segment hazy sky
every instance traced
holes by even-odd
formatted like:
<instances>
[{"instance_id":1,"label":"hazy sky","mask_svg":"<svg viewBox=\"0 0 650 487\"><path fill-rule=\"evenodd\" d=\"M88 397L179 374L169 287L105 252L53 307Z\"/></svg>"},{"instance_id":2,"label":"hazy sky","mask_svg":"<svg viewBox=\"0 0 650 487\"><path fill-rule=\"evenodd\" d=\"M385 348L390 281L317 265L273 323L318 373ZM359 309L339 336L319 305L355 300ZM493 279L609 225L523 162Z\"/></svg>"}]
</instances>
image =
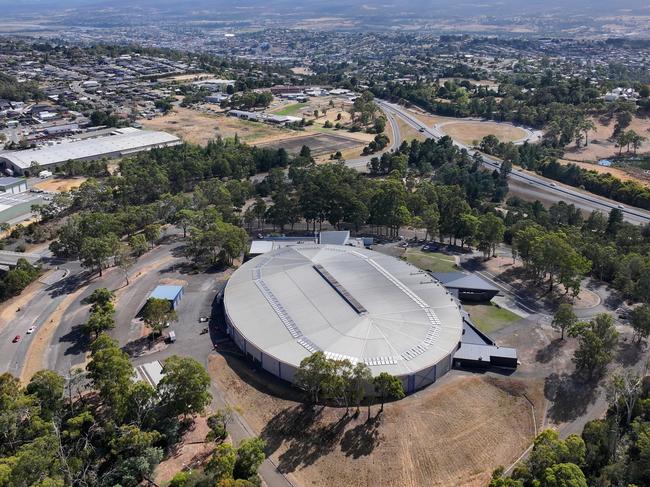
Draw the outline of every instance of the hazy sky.
<instances>
[{"instance_id":1,"label":"hazy sky","mask_svg":"<svg viewBox=\"0 0 650 487\"><path fill-rule=\"evenodd\" d=\"M295 12L324 12L334 15L374 15L385 12L425 14L444 16L448 13L455 15L461 14L478 15L520 15L528 13L543 14L582 13L589 15L611 12L622 13L628 8L630 13L650 15L650 2L646 0L457 0L387 0L383 1L363 0L165 0L0 0L0 6L5 13L37 14L44 11L82 8L86 11L107 7L120 8L126 11L135 8L153 9L167 13L180 13L184 11L206 11L235 12L243 8L258 7L262 9Z\"/></svg>"}]
</instances>

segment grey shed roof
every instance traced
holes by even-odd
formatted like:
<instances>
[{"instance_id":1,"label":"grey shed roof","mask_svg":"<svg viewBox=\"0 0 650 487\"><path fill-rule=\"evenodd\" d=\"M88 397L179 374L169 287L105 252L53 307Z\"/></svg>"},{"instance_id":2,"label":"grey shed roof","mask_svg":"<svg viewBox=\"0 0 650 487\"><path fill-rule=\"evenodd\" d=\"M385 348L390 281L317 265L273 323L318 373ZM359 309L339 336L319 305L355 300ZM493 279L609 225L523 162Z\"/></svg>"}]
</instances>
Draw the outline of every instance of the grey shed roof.
<instances>
[{"instance_id":1,"label":"grey shed roof","mask_svg":"<svg viewBox=\"0 0 650 487\"><path fill-rule=\"evenodd\" d=\"M482 290L489 291L498 291L498 288L478 276L474 274L468 274L461 272L434 272L430 273L445 286L449 288Z\"/></svg>"},{"instance_id":2,"label":"grey shed roof","mask_svg":"<svg viewBox=\"0 0 650 487\"><path fill-rule=\"evenodd\" d=\"M28 169L34 161L43 166L47 166L77 159L87 159L117 154L127 155L154 147L178 144L181 140L173 135L158 131L148 131L128 128L126 129L116 129L112 135L66 142L55 145L20 151L12 151L0 154L0 160L5 159L21 169Z\"/></svg>"},{"instance_id":3,"label":"grey shed roof","mask_svg":"<svg viewBox=\"0 0 650 487\"><path fill-rule=\"evenodd\" d=\"M416 372L438 363L455 350L461 338L463 324L459 305L442 286L416 267L393 257L364 249L345 246L305 244L275 250L252 259L240 267L230 278L225 291L224 304L226 313L232 324L247 341L271 357L297 367L302 359L319 350L324 351L327 357L367 363L375 375L384 371L401 376Z\"/></svg>"},{"instance_id":4,"label":"grey shed roof","mask_svg":"<svg viewBox=\"0 0 650 487\"><path fill-rule=\"evenodd\" d=\"M319 233L319 243L321 244L342 245L346 245L350 237L350 231L324 231Z\"/></svg>"},{"instance_id":5,"label":"grey shed roof","mask_svg":"<svg viewBox=\"0 0 650 487\"><path fill-rule=\"evenodd\" d=\"M0 186L5 187L9 187L21 184L22 183L26 183L26 180L24 178L6 177L0 177ZM0 157L2 156L0 153Z\"/></svg>"}]
</instances>

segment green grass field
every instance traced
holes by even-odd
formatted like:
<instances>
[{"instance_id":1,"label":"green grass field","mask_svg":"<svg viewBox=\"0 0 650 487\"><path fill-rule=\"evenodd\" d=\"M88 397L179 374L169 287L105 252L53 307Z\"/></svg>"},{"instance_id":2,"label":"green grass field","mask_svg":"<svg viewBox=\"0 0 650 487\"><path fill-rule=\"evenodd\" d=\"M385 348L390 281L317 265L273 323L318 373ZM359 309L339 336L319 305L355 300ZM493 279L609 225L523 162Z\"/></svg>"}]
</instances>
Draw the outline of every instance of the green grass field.
<instances>
[{"instance_id":1,"label":"green grass field","mask_svg":"<svg viewBox=\"0 0 650 487\"><path fill-rule=\"evenodd\" d=\"M405 255L408 262L421 269L436 272L451 272L458 271L453 257L442 253L432 252L425 252L418 250L409 248Z\"/></svg>"},{"instance_id":2,"label":"green grass field","mask_svg":"<svg viewBox=\"0 0 650 487\"><path fill-rule=\"evenodd\" d=\"M470 315L471 321L482 331L488 334L503 328L520 319L519 316L506 309L500 308L493 304L471 304L463 303L463 306Z\"/></svg>"},{"instance_id":3,"label":"green grass field","mask_svg":"<svg viewBox=\"0 0 650 487\"><path fill-rule=\"evenodd\" d=\"M288 105L286 106L282 109L276 112L275 113L275 114L283 116L292 116L298 113L303 107L307 106L307 103L296 103L294 104Z\"/></svg>"}]
</instances>

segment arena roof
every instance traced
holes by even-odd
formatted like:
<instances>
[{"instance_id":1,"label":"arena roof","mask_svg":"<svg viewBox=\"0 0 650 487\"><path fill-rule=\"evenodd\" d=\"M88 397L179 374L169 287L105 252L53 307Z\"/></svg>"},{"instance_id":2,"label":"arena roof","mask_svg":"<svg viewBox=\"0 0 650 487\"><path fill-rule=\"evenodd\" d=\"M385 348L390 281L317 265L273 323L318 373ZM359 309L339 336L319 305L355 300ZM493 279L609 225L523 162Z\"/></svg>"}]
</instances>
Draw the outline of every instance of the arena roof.
<instances>
[{"instance_id":1,"label":"arena roof","mask_svg":"<svg viewBox=\"0 0 650 487\"><path fill-rule=\"evenodd\" d=\"M34 160L41 166L48 166L65 162L70 160L99 158L103 156L111 156L117 154L125 155L158 146L172 145L180 142L179 137L160 131L148 131L129 128L125 129L116 129L112 135L73 141L32 149L0 153L0 160L4 159L22 169L28 169Z\"/></svg>"},{"instance_id":2,"label":"arena roof","mask_svg":"<svg viewBox=\"0 0 650 487\"><path fill-rule=\"evenodd\" d=\"M443 286L415 267L401 260L369 250L335 245L306 244L278 249L250 260L237 270L229 280L224 297L225 310L232 326L252 345L280 361L297 367L302 359L321 349L330 358L366 362L375 375L383 371L400 376L416 372L436 364L455 351L462 335L463 322L459 306Z\"/></svg>"}]
</instances>

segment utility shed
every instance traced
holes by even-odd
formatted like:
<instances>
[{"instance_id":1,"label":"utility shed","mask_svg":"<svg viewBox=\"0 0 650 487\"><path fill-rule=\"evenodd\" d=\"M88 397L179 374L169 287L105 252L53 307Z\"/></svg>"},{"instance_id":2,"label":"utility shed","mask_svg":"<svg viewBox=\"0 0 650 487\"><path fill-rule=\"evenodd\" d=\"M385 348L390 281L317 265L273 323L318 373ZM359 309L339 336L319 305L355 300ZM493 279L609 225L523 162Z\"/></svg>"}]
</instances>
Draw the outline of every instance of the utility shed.
<instances>
[{"instance_id":1,"label":"utility shed","mask_svg":"<svg viewBox=\"0 0 650 487\"><path fill-rule=\"evenodd\" d=\"M27 183L24 178L6 177L0 177L0 191L9 194L15 194L22 193L27 191Z\"/></svg>"},{"instance_id":2,"label":"utility shed","mask_svg":"<svg viewBox=\"0 0 650 487\"><path fill-rule=\"evenodd\" d=\"M469 274L461 272L432 272L432 276L436 279L446 288L451 291L457 289L458 296L461 301L471 301L478 302L489 301L500 291L497 287L474 274Z\"/></svg>"},{"instance_id":3,"label":"utility shed","mask_svg":"<svg viewBox=\"0 0 650 487\"><path fill-rule=\"evenodd\" d=\"M516 369L518 364L517 350L514 348L498 346L492 339L483 333L471 323L467 317L463 318L463 332L460 345L458 349L454 354L453 363L455 367L466 367L470 368L479 367L499 367Z\"/></svg>"},{"instance_id":4,"label":"utility shed","mask_svg":"<svg viewBox=\"0 0 650 487\"><path fill-rule=\"evenodd\" d=\"M135 367L135 375L136 381L144 381L153 387L156 387L162 378L163 376L162 372L163 366L159 361L153 361L155 362L146 363L139 366Z\"/></svg>"},{"instance_id":5,"label":"utility shed","mask_svg":"<svg viewBox=\"0 0 650 487\"><path fill-rule=\"evenodd\" d=\"M150 295L149 298L163 299L168 300L171 304L173 309L176 309L182 297L183 293L183 287L179 285L158 285Z\"/></svg>"}]
</instances>

